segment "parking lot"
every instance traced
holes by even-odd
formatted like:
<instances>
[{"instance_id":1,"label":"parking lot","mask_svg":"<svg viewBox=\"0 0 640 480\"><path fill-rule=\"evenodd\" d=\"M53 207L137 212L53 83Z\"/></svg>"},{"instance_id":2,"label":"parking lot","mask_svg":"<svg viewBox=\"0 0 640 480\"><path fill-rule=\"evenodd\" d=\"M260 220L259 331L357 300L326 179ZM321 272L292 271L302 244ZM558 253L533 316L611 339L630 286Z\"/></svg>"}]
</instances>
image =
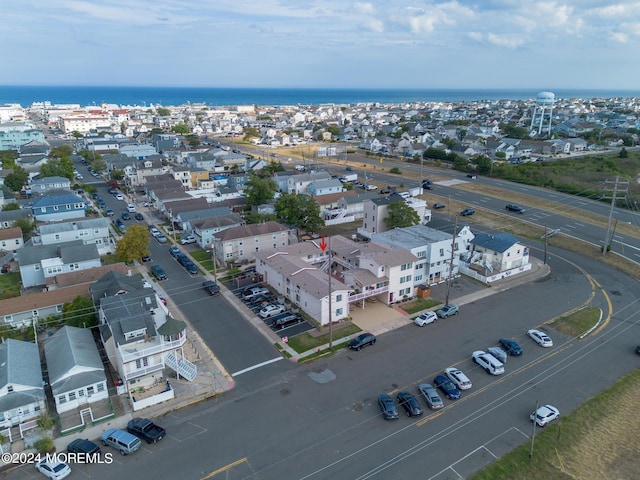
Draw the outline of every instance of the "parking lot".
<instances>
[{"instance_id":1,"label":"parking lot","mask_svg":"<svg viewBox=\"0 0 640 480\"><path fill-rule=\"evenodd\" d=\"M315 327L302 316L298 310L285 302L283 297L277 295L261 284L252 284L246 285L240 288L236 288L231 284L227 285L242 302L260 319L273 331L281 338L294 336L313 329Z\"/></svg>"}]
</instances>

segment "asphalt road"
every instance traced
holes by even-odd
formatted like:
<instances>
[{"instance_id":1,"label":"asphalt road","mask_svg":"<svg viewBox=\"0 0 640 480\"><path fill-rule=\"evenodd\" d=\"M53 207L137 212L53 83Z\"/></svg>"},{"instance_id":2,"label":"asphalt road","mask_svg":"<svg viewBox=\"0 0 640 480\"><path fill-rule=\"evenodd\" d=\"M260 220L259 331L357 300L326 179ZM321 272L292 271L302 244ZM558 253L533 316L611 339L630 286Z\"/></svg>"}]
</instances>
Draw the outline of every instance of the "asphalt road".
<instances>
[{"instance_id":1,"label":"asphalt road","mask_svg":"<svg viewBox=\"0 0 640 480\"><path fill-rule=\"evenodd\" d=\"M564 415L638 365L633 349L639 334L637 301L640 291L638 283L591 260L552 250L552 273L545 279L462 306L460 315L420 329L412 325L382 335L376 345L358 352L342 351L335 356L306 365L290 365L286 372L258 369L259 375L216 399L164 416L159 422L168 429L168 436L157 445L143 446L143 450L130 457L117 456L113 465L81 465L73 467L85 478L106 479L114 476L156 478L294 479L357 478L453 478L453 470L465 476L528 438L532 428L527 419L537 401L554 404ZM446 367L455 365L462 369L475 385L457 401L445 400L446 408L436 413L427 410L424 417L387 422L382 419L376 402L377 394L405 389L414 391L418 382L429 381ZM584 303L603 307L607 316L610 304L614 315L602 333L578 342L550 329L555 348L543 349L527 338L523 332ZM492 346L500 336L514 337L525 349L523 357L509 357L504 376L492 377L471 362L471 351ZM35 478L34 469L24 469L22 475L8 478Z\"/></svg>"}]
</instances>

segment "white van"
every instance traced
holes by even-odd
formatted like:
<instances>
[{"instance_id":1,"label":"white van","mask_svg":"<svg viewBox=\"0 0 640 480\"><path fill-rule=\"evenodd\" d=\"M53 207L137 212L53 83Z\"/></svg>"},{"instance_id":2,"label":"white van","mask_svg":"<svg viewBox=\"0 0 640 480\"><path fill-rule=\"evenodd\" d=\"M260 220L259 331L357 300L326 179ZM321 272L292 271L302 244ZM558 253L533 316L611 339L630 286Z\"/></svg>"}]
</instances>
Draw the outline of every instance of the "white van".
<instances>
[{"instance_id":1,"label":"white van","mask_svg":"<svg viewBox=\"0 0 640 480\"><path fill-rule=\"evenodd\" d=\"M500 361L490 354L486 352L482 351L474 351L472 355L474 362L483 368L484 368L487 373L494 375L500 375L504 373L504 365Z\"/></svg>"}]
</instances>

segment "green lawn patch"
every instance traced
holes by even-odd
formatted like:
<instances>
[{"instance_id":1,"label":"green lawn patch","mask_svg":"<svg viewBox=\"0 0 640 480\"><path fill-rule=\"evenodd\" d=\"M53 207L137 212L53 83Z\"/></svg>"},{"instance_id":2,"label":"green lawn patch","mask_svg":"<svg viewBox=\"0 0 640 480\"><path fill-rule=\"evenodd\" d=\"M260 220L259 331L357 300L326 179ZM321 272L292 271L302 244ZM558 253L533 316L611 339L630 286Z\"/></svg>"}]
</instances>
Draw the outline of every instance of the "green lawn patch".
<instances>
[{"instance_id":1,"label":"green lawn patch","mask_svg":"<svg viewBox=\"0 0 640 480\"><path fill-rule=\"evenodd\" d=\"M572 337L580 335L596 325L600 318L601 310L596 307L586 307L564 317L559 318L550 323L553 328L567 334Z\"/></svg>"},{"instance_id":2,"label":"green lawn patch","mask_svg":"<svg viewBox=\"0 0 640 480\"><path fill-rule=\"evenodd\" d=\"M417 313L417 312L431 308L442 303L443 302L436 301L432 299L418 299L414 301L404 304L399 307L409 314Z\"/></svg>"},{"instance_id":3,"label":"green lawn patch","mask_svg":"<svg viewBox=\"0 0 640 480\"><path fill-rule=\"evenodd\" d=\"M5 299L20 296L20 282L21 280L20 273L16 272L8 273L0 275L0 299Z\"/></svg>"},{"instance_id":4,"label":"green lawn patch","mask_svg":"<svg viewBox=\"0 0 640 480\"><path fill-rule=\"evenodd\" d=\"M298 353L302 353L311 350L316 349L320 346L329 343L329 333L315 337L307 332L288 339L288 346ZM343 328L334 329L333 334L333 344L338 339L350 336L361 331L356 325L352 324Z\"/></svg>"}]
</instances>

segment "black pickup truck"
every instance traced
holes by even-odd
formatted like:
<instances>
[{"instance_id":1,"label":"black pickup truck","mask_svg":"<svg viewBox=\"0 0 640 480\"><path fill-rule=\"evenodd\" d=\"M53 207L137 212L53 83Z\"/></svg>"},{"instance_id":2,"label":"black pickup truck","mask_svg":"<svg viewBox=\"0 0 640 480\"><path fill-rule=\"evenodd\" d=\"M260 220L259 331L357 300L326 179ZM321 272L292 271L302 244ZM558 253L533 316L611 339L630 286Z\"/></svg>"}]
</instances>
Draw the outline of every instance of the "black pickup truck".
<instances>
[{"instance_id":1,"label":"black pickup truck","mask_svg":"<svg viewBox=\"0 0 640 480\"><path fill-rule=\"evenodd\" d=\"M219 293L220 292L220 288L215 282L210 280L205 280L202 284L203 289L209 293L211 295L215 295Z\"/></svg>"},{"instance_id":2,"label":"black pickup truck","mask_svg":"<svg viewBox=\"0 0 640 480\"><path fill-rule=\"evenodd\" d=\"M162 439L166 435L166 431L164 428L154 424L151 420L143 418L134 418L128 422L127 427L128 432L147 442L148 444L155 443Z\"/></svg>"}]
</instances>

